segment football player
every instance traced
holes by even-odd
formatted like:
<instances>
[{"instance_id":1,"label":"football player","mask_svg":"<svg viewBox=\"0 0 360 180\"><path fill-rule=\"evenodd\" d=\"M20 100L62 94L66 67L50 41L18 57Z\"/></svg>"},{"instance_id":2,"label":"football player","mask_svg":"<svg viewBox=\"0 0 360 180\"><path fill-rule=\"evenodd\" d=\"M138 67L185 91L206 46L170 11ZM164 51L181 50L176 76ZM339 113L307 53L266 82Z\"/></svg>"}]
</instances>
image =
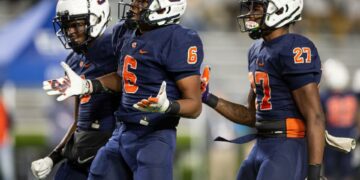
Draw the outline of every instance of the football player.
<instances>
[{"instance_id":1,"label":"football player","mask_svg":"<svg viewBox=\"0 0 360 180\"><path fill-rule=\"evenodd\" d=\"M218 138L219 141L229 141L235 143L244 143L256 138L257 142L247 158L242 164L236 179L259 180L275 179L280 180L304 180L307 176L307 180L319 180L324 148L324 114L321 106L318 88L321 76L321 64L319 55L315 46L309 39L301 35L289 33L289 26L300 20L303 7L303 0L240 0L240 14L237 18L242 32L248 32L250 37L255 40L248 53L248 75L251 85L249 93L247 106L225 100L205 91L202 101L233 122L256 128L258 132L233 140L227 140L223 138Z\"/></svg>"},{"instance_id":2,"label":"football player","mask_svg":"<svg viewBox=\"0 0 360 180\"><path fill-rule=\"evenodd\" d=\"M98 94L76 96L76 114L75 120L60 144L47 156L31 163L31 169L35 177L39 179L43 179L48 176L54 165L63 159L65 159L56 172L55 179L75 179L79 180L87 178L90 166L95 156L98 149L105 144L111 135L115 127L116 121L113 113L116 109L120 99L118 95L109 90L105 90ZM71 69L84 78L96 78L111 73L116 74L117 66L117 58L114 54L111 45L112 29L106 29L110 18L110 8L108 0L59 0L56 9L56 15L53 21L54 27L56 34L66 49L72 49L65 62L69 65ZM67 76L54 80L44 81L44 89L51 95L58 94L70 83Z\"/></svg>"},{"instance_id":3,"label":"football player","mask_svg":"<svg viewBox=\"0 0 360 180\"><path fill-rule=\"evenodd\" d=\"M108 89L115 90L121 89L121 100L119 108L115 113L117 119L119 123L108 143L99 150L90 170L89 179L116 179L125 177L118 169L122 167L121 159L125 160L126 164L131 170L130 175L136 180L142 179L153 180L168 180L173 178L173 158L176 147L176 130L180 117L195 118L201 113L200 69L203 59L203 45L197 33L193 30L184 28L178 24L186 8L186 0L134 0L130 3L120 2L119 7L119 13L123 18L114 28L113 35L113 43L114 51L118 57L119 69L118 76L114 74L96 79L82 79L63 62L62 65L69 75L71 85L65 88L59 99L64 99L72 95L87 94L95 94ZM117 78L121 76L121 81Z\"/></svg>"}]
</instances>

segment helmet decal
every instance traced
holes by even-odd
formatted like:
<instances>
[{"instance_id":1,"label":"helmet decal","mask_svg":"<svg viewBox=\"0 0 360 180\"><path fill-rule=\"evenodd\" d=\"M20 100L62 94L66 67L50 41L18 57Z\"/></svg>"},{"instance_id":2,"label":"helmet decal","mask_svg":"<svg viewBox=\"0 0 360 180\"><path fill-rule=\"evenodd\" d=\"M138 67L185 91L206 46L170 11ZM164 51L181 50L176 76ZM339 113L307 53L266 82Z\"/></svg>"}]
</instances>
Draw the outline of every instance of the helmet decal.
<instances>
[{"instance_id":1,"label":"helmet decal","mask_svg":"<svg viewBox=\"0 0 360 180\"><path fill-rule=\"evenodd\" d=\"M134 2L130 4L125 2L122 0L119 3L118 9L119 15L119 19L124 20L128 25L132 26L137 26L140 24L144 24L152 26L160 26L170 24L178 24L182 15L183 15L186 9L187 1L185 0L148 0L148 7L141 7L143 8L140 13L140 19L135 22L131 19L134 15L134 13L130 11L131 7Z\"/></svg>"}]
</instances>

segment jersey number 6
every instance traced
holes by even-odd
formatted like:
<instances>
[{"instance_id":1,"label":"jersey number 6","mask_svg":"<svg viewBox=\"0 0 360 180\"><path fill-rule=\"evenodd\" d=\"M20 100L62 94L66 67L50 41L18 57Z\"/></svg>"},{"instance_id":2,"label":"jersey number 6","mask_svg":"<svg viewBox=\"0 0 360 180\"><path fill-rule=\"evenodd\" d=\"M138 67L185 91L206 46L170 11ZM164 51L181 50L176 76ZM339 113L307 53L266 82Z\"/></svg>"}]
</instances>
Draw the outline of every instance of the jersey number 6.
<instances>
[{"instance_id":1,"label":"jersey number 6","mask_svg":"<svg viewBox=\"0 0 360 180\"><path fill-rule=\"evenodd\" d=\"M128 55L124 58L124 61L122 74L124 85L124 89L126 93L130 93L133 94L137 92L139 87L136 85L137 77L135 74L129 71L129 68L133 69L137 69L137 60L132 57Z\"/></svg>"}]
</instances>

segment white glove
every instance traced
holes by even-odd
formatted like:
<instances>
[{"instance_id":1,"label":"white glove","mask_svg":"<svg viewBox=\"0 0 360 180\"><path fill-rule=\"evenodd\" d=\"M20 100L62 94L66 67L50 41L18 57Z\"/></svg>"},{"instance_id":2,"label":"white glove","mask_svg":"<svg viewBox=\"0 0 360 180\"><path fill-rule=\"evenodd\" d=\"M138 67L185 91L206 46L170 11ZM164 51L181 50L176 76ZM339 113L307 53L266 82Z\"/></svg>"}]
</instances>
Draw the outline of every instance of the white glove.
<instances>
[{"instance_id":1,"label":"white glove","mask_svg":"<svg viewBox=\"0 0 360 180\"><path fill-rule=\"evenodd\" d=\"M50 80L43 81L43 89L45 90L48 95L59 95L66 90L70 83L70 81L67 76L59 78L58 79Z\"/></svg>"},{"instance_id":2,"label":"white glove","mask_svg":"<svg viewBox=\"0 0 360 180\"><path fill-rule=\"evenodd\" d=\"M143 99L132 106L135 108L141 111L146 112L154 112L165 113L165 112L168 108L170 104L170 102L167 97L166 90L166 83L167 82L163 81L159 91L156 97L150 97L147 99Z\"/></svg>"},{"instance_id":3,"label":"white glove","mask_svg":"<svg viewBox=\"0 0 360 180\"><path fill-rule=\"evenodd\" d=\"M49 88L48 84L53 82L49 82L47 83L45 82L43 83L43 87L45 90L50 89L52 89L46 93L49 95L59 95L61 96L57 97L57 101L62 101L74 95L83 95L91 93L91 81L82 78L73 71L65 62L61 62L61 65L64 69L67 75L64 79L64 81L60 78L58 80L60 79L60 82L64 82L65 84L62 84L61 88L52 87L51 84Z\"/></svg>"},{"instance_id":4,"label":"white glove","mask_svg":"<svg viewBox=\"0 0 360 180\"><path fill-rule=\"evenodd\" d=\"M38 179L43 179L47 177L50 173L52 169L53 165L53 162L51 158L47 157L45 157L45 158L34 161L31 164L31 169L34 176Z\"/></svg>"}]
</instances>

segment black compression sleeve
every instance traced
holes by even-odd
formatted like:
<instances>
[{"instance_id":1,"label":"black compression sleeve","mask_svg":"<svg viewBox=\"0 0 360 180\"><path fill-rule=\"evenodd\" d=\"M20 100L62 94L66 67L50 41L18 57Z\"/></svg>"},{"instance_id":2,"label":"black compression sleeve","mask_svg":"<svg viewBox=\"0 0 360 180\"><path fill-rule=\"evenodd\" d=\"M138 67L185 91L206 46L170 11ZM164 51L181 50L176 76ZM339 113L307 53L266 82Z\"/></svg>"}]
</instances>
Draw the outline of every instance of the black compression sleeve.
<instances>
[{"instance_id":1,"label":"black compression sleeve","mask_svg":"<svg viewBox=\"0 0 360 180\"><path fill-rule=\"evenodd\" d=\"M113 93L113 91L108 88L104 87L99 80L95 79L91 80L90 79L92 86L92 92L93 94L108 93Z\"/></svg>"},{"instance_id":2,"label":"black compression sleeve","mask_svg":"<svg viewBox=\"0 0 360 180\"><path fill-rule=\"evenodd\" d=\"M209 93L208 97L206 101L207 102L203 102L206 104L211 107L215 109L218 103L219 98L216 96L210 93Z\"/></svg>"},{"instance_id":3,"label":"black compression sleeve","mask_svg":"<svg viewBox=\"0 0 360 180\"><path fill-rule=\"evenodd\" d=\"M62 157L61 152L54 150L47 156L50 157L52 160L54 165L61 161L63 159L63 155Z\"/></svg>"},{"instance_id":4,"label":"black compression sleeve","mask_svg":"<svg viewBox=\"0 0 360 180\"><path fill-rule=\"evenodd\" d=\"M173 101L171 102L170 100L170 104L168 108L165 112L165 113L174 115L178 115L178 114L180 110L180 105L177 101Z\"/></svg>"}]
</instances>

